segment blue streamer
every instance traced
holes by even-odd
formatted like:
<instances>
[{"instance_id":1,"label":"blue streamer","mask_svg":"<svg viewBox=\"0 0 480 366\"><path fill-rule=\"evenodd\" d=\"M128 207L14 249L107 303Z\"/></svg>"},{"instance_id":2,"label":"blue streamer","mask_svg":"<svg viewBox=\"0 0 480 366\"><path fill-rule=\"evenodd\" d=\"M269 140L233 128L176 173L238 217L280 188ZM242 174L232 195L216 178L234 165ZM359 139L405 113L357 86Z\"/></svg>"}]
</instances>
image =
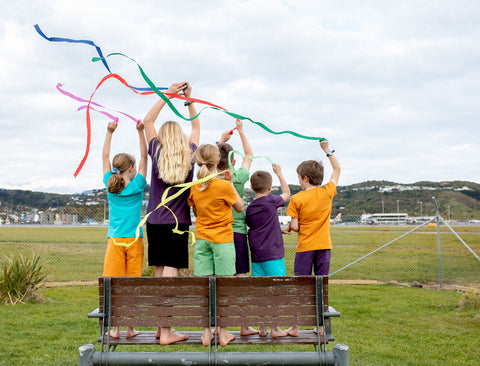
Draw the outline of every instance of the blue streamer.
<instances>
[{"instance_id":1,"label":"blue streamer","mask_svg":"<svg viewBox=\"0 0 480 366\"><path fill-rule=\"evenodd\" d=\"M54 37L48 37L43 33L38 24L35 24L34 27L38 34L47 40L53 42L58 42L79 43L83 43L95 47L100 58L102 62L110 74L112 73L107 63L99 46L96 45L93 41L89 40L76 40L68 38ZM129 86L132 88L139 91L152 91L153 89L149 87L143 88L139 87ZM157 87L157 89L163 90L167 90L169 88L163 87Z\"/></svg>"}]
</instances>

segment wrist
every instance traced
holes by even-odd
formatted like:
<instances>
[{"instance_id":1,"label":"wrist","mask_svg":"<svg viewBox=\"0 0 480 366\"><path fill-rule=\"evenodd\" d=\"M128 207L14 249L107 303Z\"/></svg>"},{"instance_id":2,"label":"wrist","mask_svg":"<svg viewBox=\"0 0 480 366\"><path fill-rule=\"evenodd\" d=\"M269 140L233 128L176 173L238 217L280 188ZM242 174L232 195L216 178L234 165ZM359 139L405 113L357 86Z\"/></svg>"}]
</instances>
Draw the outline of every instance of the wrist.
<instances>
[{"instance_id":1,"label":"wrist","mask_svg":"<svg viewBox=\"0 0 480 366\"><path fill-rule=\"evenodd\" d=\"M335 150L327 150L329 151L325 151L327 157L329 157L333 156L333 155L335 152Z\"/></svg>"}]
</instances>

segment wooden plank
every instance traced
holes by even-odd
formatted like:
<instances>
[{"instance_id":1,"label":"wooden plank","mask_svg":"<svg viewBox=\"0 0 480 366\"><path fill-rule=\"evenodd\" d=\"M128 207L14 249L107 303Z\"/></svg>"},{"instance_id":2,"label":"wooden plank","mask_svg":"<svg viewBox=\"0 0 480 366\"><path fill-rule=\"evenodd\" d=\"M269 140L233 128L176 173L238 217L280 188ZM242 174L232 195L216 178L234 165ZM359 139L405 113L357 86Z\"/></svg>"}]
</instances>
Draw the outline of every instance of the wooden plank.
<instances>
[{"instance_id":1,"label":"wooden plank","mask_svg":"<svg viewBox=\"0 0 480 366\"><path fill-rule=\"evenodd\" d=\"M252 317L247 318L217 317L217 326L222 327L238 327L243 325L252 326L260 326L264 325L269 326L275 325L280 326L292 326L296 325L301 326L312 326L312 327L316 325L316 317L273 317L273 316L269 318L264 318L266 317L256 319Z\"/></svg>"},{"instance_id":2,"label":"wooden plank","mask_svg":"<svg viewBox=\"0 0 480 366\"><path fill-rule=\"evenodd\" d=\"M217 307L217 315L220 316L226 317L230 316L235 317L242 316L280 316L316 316L316 306L273 306L253 307L241 306L243 307L235 306L231 306L227 307Z\"/></svg>"},{"instance_id":3,"label":"wooden plank","mask_svg":"<svg viewBox=\"0 0 480 366\"><path fill-rule=\"evenodd\" d=\"M315 284L315 277L311 276L268 276L246 277L220 276L216 278L216 282L218 286L224 286L228 287L235 286L276 286L274 285L288 286L286 285L295 286L310 285Z\"/></svg>"},{"instance_id":4,"label":"wooden plank","mask_svg":"<svg viewBox=\"0 0 480 366\"><path fill-rule=\"evenodd\" d=\"M178 318L170 317L146 317L142 318L136 317L112 317L111 322L111 326L123 326L146 327L154 327L158 326L169 327L208 327L209 323L208 318L198 317L193 317L189 318L183 317Z\"/></svg>"},{"instance_id":5,"label":"wooden plank","mask_svg":"<svg viewBox=\"0 0 480 366\"><path fill-rule=\"evenodd\" d=\"M119 284L112 285L112 295L125 295L148 296L195 296L208 296L208 285L204 286L203 284L197 285L187 284L189 285L181 285L167 286L159 283L159 284L148 286L134 286Z\"/></svg>"},{"instance_id":6,"label":"wooden plank","mask_svg":"<svg viewBox=\"0 0 480 366\"><path fill-rule=\"evenodd\" d=\"M309 296L315 294L315 288L312 286L251 286L248 285L244 286L224 286L217 284L217 295L219 298L225 296L241 296L248 295L252 296L265 297L281 295L290 296Z\"/></svg>"},{"instance_id":7,"label":"wooden plank","mask_svg":"<svg viewBox=\"0 0 480 366\"><path fill-rule=\"evenodd\" d=\"M307 296L287 296L283 295L275 296L263 297L243 295L236 296L219 296L217 299L217 306L234 306L232 305L241 306L263 306L270 305L275 306L284 305L301 306L306 305L315 306L315 296L311 295Z\"/></svg>"},{"instance_id":8,"label":"wooden plank","mask_svg":"<svg viewBox=\"0 0 480 366\"><path fill-rule=\"evenodd\" d=\"M291 336L272 338L269 333L266 337L261 337L258 335L240 336L239 331L228 331L235 336L235 340L231 341L228 345L309 345L307 344L313 345L318 343L317 335L312 330L299 330L299 337L289 337ZM159 345L159 339L155 338L155 331L142 331L136 337L126 338L126 331L121 331L119 339L110 338L109 341L110 345ZM187 340L175 343L175 345L202 345L201 341L202 331L186 331L188 332L179 331L179 333L185 333L189 336ZM333 337L331 335L327 335L327 341L333 341ZM98 342L102 342L102 337L98 337ZM319 337L322 344L323 342L323 337ZM105 336L104 342L106 345L107 339ZM212 340L212 344L215 344L215 340Z\"/></svg>"},{"instance_id":9,"label":"wooden plank","mask_svg":"<svg viewBox=\"0 0 480 366\"><path fill-rule=\"evenodd\" d=\"M122 315L133 317L161 316L186 317L197 316L204 317L208 317L209 315L208 309L191 307L192 308L180 308L176 307L168 308L142 307L116 307L112 309L112 316L124 316Z\"/></svg>"},{"instance_id":10,"label":"wooden plank","mask_svg":"<svg viewBox=\"0 0 480 366\"><path fill-rule=\"evenodd\" d=\"M193 306L198 307L204 307L208 308L209 304L208 298L204 297L184 297L184 296L176 298L174 297L168 297L152 296L148 297L130 296L112 296L112 305L117 306L135 305L139 304L143 306L154 306L159 307L161 306L170 307L174 306L185 307Z\"/></svg>"}]
</instances>

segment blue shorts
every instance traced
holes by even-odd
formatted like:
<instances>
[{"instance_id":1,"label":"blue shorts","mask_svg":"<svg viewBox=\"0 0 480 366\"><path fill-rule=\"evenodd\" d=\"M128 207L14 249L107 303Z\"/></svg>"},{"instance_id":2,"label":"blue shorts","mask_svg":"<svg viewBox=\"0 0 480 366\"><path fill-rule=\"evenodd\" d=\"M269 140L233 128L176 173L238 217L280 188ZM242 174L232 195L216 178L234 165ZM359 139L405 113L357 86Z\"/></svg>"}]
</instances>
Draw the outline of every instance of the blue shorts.
<instances>
[{"instance_id":1,"label":"blue shorts","mask_svg":"<svg viewBox=\"0 0 480 366\"><path fill-rule=\"evenodd\" d=\"M279 259L262 262L252 262L252 276L286 276L286 270L284 258L279 258Z\"/></svg>"}]
</instances>

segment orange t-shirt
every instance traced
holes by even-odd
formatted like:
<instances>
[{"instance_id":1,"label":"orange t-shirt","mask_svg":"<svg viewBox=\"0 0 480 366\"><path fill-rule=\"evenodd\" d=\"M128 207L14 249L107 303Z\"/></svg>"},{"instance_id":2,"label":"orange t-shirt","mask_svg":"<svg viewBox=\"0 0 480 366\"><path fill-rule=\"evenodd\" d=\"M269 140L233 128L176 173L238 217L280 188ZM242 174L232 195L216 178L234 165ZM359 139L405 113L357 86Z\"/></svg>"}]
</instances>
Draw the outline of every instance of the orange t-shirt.
<instances>
[{"instance_id":1,"label":"orange t-shirt","mask_svg":"<svg viewBox=\"0 0 480 366\"><path fill-rule=\"evenodd\" d=\"M233 221L231 207L237 200L237 196L234 188L230 182L214 178L210 182L206 190L202 191L198 190L199 185L192 187L188 201L188 205L196 207L197 214L196 225L196 237L213 243L229 243L234 241L232 223Z\"/></svg>"},{"instance_id":2,"label":"orange t-shirt","mask_svg":"<svg viewBox=\"0 0 480 366\"><path fill-rule=\"evenodd\" d=\"M299 228L298 237L298 242L296 252L301 252L324 249L332 249L330 233L330 218L332 207L332 201L337 192L336 187L333 181L329 181L326 185L299 192L291 197L286 214L291 217L298 219Z\"/></svg>"}]
</instances>

